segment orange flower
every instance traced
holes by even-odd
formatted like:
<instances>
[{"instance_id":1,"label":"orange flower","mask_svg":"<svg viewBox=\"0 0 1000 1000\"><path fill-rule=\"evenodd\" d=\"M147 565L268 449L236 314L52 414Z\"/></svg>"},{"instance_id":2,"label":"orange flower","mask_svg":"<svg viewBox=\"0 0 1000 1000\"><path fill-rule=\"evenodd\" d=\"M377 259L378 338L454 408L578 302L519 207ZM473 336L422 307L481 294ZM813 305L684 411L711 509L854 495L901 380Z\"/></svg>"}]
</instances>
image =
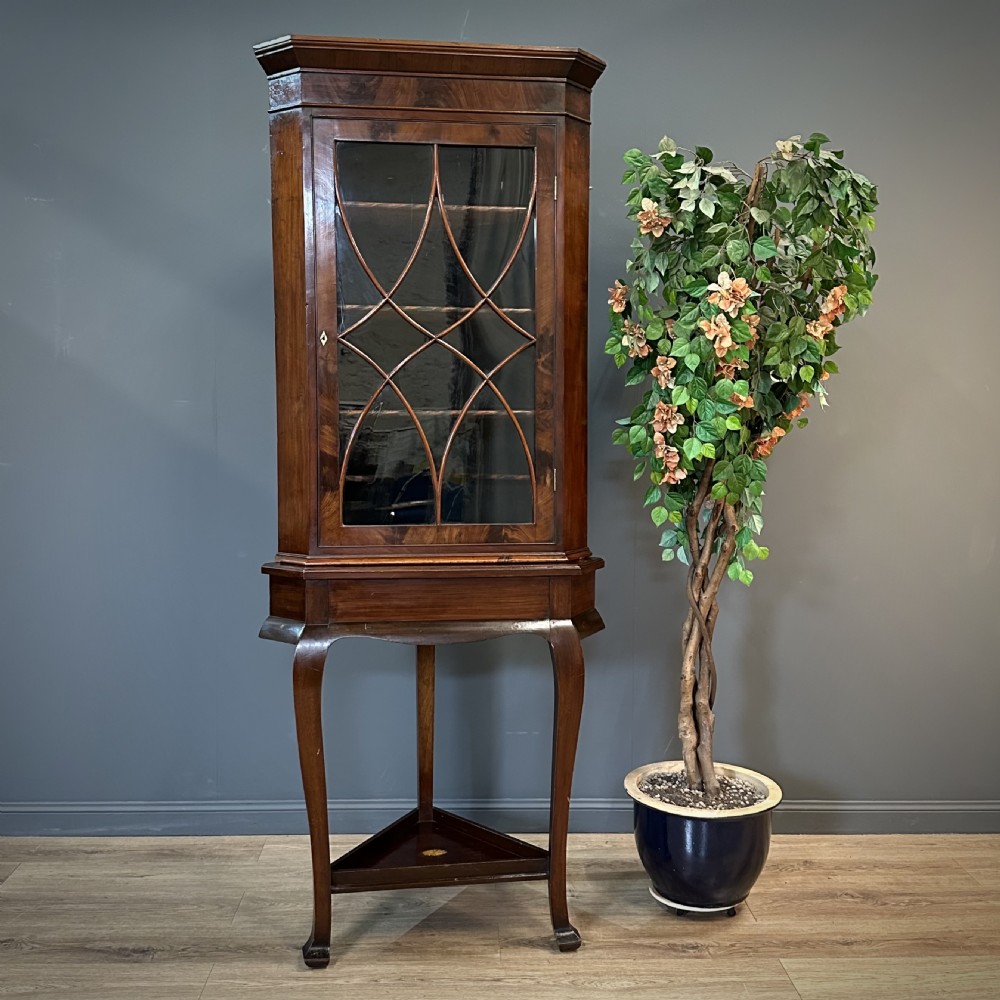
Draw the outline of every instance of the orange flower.
<instances>
[{"instance_id":1,"label":"orange flower","mask_svg":"<svg viewBox=\"0 0 1000 1000\"><path fill-rule=\"evenodd\" d=\"M754 405L752 397L742 395L734 392L730 397L730 401L736 404L741 408L753 408Z\"/></svg>"},{"instance_id":2,"label":"orange flower","mask_svg":"<svg viewBox=\"0 0 1000 1000\"><path fill-rule=\"evenodd\" d=\"M804 410L810 407L810 399L808 394L804 393L800 393L798 397L799 401L798 405L786 415L788 419L797 419L804 411Z\"/></svg>"},{"instance_id":3,"label":"orange flower","mask_svg":"<svg viewBox=\"0 0 1000 1000\"><path fill-rule=\"evenodd\" d=\"M735 380L739 371L748 367L748 363L738 358L734 358L731 362L720 362L717 366L715 374L717 378L726 378L730 380Z\"/></svg>"},{"instance_id":4,"label":"orange flower","mask_svg":"<svg viewBox=\"0 0 1000 1000\"><path fill-rule=\"evenodd\" d=\"M758 339L758 328L760 321L760 315L755 313L742 317L751 329L751 336L749 340L745 342L748 349L753 347L756 343Z\"/></svg>"},{"instance_id":5,"label":"orange flower","mask_svg":"<svg viewBox=\"0 0 1000 1000\"><path fill-rule=\"evenodd\" d=\"M677 364L676 358L663 356L657 356L656 364L651 370L651 374L657 381L661 390L674 387L674 377L672 370Z\"/></svg>"},{"instance_id":6,"label":"orange flower","mask_svg":"<svg viewBox=\"0 0 1000 1000\"><path fill-rule=\"evenodd\" d=\"M636 219L640 226L640 234L645 235L651 235L655 237L660 237L671 222L671 218L661 213L660 206L649 198L643 198L641 204L642 210L638 213Z\"/></svg>"},{"instance_id":7,"label":"orange flower","mask_svg":"<svg viewBox=\"0 0 1000 1000\"><path fill-rule=\"evenodd\" d=\"M807 333L816 338L821 340L832 328L832 321L826 314L822 314L818 320L807 323L806 328Z\"/></svg>"},{"instance_id":8,"label":"orange flower","mask_svg":"<svg viewBox=\"0 0 1000 1000\"><path fill-rule=\"evenodd\" d=\"M621 341L622 346L627 348L628 356L644 358L651 353L651 349L646 339L644 330L637 324L627 320L623 323L623 335Z\"/></svg>"},{"instance_id":9,"label":"orange flower","mask_svg":"<svg viewBox=\"0 0 1000 1000\"><path fill-rule=\"evenodd\" d=\"M753 294L746 280L740 277L733 280L728 272L722 271L719 275L717 283L712 283L707 287L713 292L708 298L709 302L716 305L731 316L735 317L749 297Z\"/></svg>"},{"instance_id":10,"label":"orange flower","mask_svg":"<svg viewBox=\"0 0 1000 1000\"><path fill-rule=\"evenodd\" d=\"M612 308L613 312L618 313L622 313L626 306L628 291L628 286L624 284L617 278L613 287L608 289L610 296L608 303Z\"/></svg>"},{"instance_id":11,"label":"orange flower","mask_svg":"<svg viewBox=\"0 0 1000 1000\"><path fill-rule=\"evenodd\" d=\"M813 336L820 339L833 328L834 322L845 310L844 298L847 292L847 285L839 285L830 291L821 306L821 314L818 320L807 324L807 331Z\"/></svg>"},{"instance_id":12,"label":"orange flower","mask_svg":"<svg viewBox=\"0 0 1000 1000\"><path fill-rule=\"evenodd\" d=\"M762 436L753 442L753 448L752 457L756 459L769 456L780 439L785 436L786 431L779 427L775 427L769 431L767 435Z\"/></svg>"},{"instance_id":13,"label":"orange flower","mask_svg":"<svg viewBox=\"0 0 1000 1000\"><path fill-rule=\"evenodd\" d=\"M681 424L685 422L684 416L679 411L678 407L661 401L656 404L652 425L655 432L673 434Z\"/></svg>"},{"instance_id":14,"label":"orange flower","mask_svg":"<svg viewBox=\"0 0 1000 1000\"><path fill-rule=\"evenodd\" d=\"M729 321L724 314L720 313L710 320L706 319L700 320L698 325L704 332L706 337L714 342L714 347L717 357L723 358L728 350L734 346L731 338Z\"/></svg>"},{"instance_id":15,"label":"orange flower","mask_svg":"<svg viewBox=\"0 0 1000 1000\"><path fill-rule=\"evenodd\" d=\"M676 448L667 444L662 433L658 432L653 434L655 449L655 457L662 460L664 465L664 477L663 481L669 484L676 484L687 477L687 471L680 466L680 454Z\"/></svg>"},{"instance_id":16,"label":"orange flower","mask_svg":"<svg viewBox=\"0 0 1000 1000\"><path fill-rule=\"evenodd\" d=\"M847 285L838 285L829 292L822 306L822 312L826 314L840 315L844 310L844 299L847 292Z\"/></svg>"}]
</instances>

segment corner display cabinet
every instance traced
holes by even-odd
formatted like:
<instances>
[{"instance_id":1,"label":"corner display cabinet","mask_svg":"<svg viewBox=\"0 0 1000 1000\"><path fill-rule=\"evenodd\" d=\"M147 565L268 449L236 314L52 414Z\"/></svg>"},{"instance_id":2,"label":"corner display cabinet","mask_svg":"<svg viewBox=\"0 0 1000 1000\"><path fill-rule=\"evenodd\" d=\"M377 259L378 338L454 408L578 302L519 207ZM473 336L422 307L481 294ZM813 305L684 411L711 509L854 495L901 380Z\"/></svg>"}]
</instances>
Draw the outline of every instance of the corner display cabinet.
<instances>
[{"instance_id":1,"label":"corner display cabinet","mask_svg":"<svg viewBox=\"0 0 1000 1000\"><path fill-rule=\"evenodd\" d=\"M269 81L276 331L279 552L263 569L270 579L270 613L260 635L295 645L293 680L298 746L311 838L314 897L314 927L303 952L307 966L324 967L330 958L331 893L546 878L557 947L571 951L581 943L567 911L565 858L570 792L583 695L582 638L604 627L595 605L595 571L603 565L586 546L586 414L589 92L605 65L587 52L571 49L286 36L254 48ZM433 805L434 646L516 634L539 634L550 646L555 682L549 849L543 850L442 810ZM417 808L331 865L321 719L321 680L330 644L349 635L413 644L416 648Z\"/></svg>"}]
</instances>

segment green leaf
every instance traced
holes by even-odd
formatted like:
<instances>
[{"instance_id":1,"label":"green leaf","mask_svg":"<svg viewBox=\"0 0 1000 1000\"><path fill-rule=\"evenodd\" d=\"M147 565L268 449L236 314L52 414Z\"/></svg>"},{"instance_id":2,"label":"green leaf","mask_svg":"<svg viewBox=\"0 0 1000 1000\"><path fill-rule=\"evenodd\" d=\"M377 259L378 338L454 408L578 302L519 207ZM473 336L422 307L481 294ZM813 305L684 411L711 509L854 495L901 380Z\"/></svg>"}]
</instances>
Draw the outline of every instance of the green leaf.
<instances>
[{"instance_id":1,"label":"green leaf","mask_svg":"<svg viewBox=\"0 0 1000 1000\"><path fill-rule=\"evenodd\" d=\"M750 252L750 247L748 241L743 238L733 238L726 241L725 248L726 255L733 263L738 263L746 259Z\"/></svg>"},{"instance_id":2,"label":"green leaf","mask_svg":"<svg viewBox=\"0 0 1000 1000\"><path fill-rule=\"evenodd\" d=\"M644 507L649 506L657 502L660 498L661 491L659 485L652 485L647 491L642 502Z\"/></svg>"},{"instance_id":3,"label":"green leaf","mask_svg":"<svg viewBox=\"0 0 1000 1000\"><path fill-rule=\"evenodd\" d=\"M631 148L623 155L623 159L626 164L636 169L641 169L648 165L649 161L649 157L638 148Z\"/></svg>"},{"instance_id":4,"label":"green leaf","mask_svg":"<svg viewBox=\"0 0 1000 1000\"><path fill-rule=\"evenodd\" d=\"M675 141L668 136L664 135L659 142L658 147L658 151L665 154L672 155L677 152L677 145Z\"/></svg>"},{"instance_id":5,"label":"green leaf","mask_svg":"<svg viewBox=\"0 0 1000 1000\"><path fill-rule=\"evenodd\" d=\"M698 298L702 297L708 289L708 282L702 277L690 277L685 282L684 291L693 297Z\"/></svg>"},{"instance_id":6,"label":"green leaf","mask_svg":"<svg viewBox=\"0 0 1000 1000\"><path fill-rule=\"evenodd\" d=\"M657 527L662 526L663 523L667 521L669 512L663 506L655 506L650 513L651 519Z\"/></svg>"},{"instance_id":7,"label":"green leaf","mask_svg":"<svg viewBox=\"0 0 1000 1000\"><path fill-rule=\"evenodd\" d=\"M722 379L715 385L714 389L717 399L729 402L734 390L734 383L728 379Z\"/></svg>"},{"instance_id":8,"label":"green leaf","mask_svg":"<svg viewBox=\"0 0 1000 1000\"><path fill-rule=\"evenodd\" d=\"M708 163L712 161L714 157L714 153L710 148L702 146L696 146L695 150L696 156L705 163Z\"/></svg>"},{"instance_id":9,"label":"green leaf","mask_svg":"<svg viewBox=\"0 0 1000 1000\"><path fill-rule=\"evenodd\" d=\"M696 370L701 362L701 360L697 354L689 353L684 358L684 363L689 370L693 372Z\"/></svg>"},{"instance_id":10,"label":"green leaf","mask_svg":"<svg viewBox=\"0 0 1000 1000\"><path fill-rule=\"evenodd\" d=\"M716 455L715 445L711 443L702 443L701 450L702 456L710 459L714 459Z\"/></svg>"},{"instance_id":11,"label":"green leaf","mask_svg":"<svg viewBox=\"0 0 1000 1000\"><path fill-rule=\"evenodd\" d=\"M699 301L689 303L682 308L679 315L678 320L682 325L694 326L699 319L700 307Z\"/></svg>"},{"instance_id":12,"label":"green leaf","mask_svg":"<svg viewBox=\"0 0 1000 1000\"><path fill-rule=\"evenodd\" d=\"M612 434L612 444L625 444L629 439L629 432L624 428L620 427L615 429Z\"/></svg>"},{"instance_id":13,"label":"green leaf","mask_svg":"<svg viewBox=\"0 0 1000 1000\"><path fill-rule=\"evenodd\" d=\"M751 217L760 225L766 225L770 218L770 213L758 207L754 206L750 210Z\"/></svg>"},{"instance_id":14,"label":"green leaf","mask_svg":"<svg viewBox=\"0 0 1000 1000\"><path fill-rule=\"evenodd\" d=\"M674 405L679 406L685 403L689 398L688 390L683 386L675 386L673 390L672 389L671 401Z\"/></svg>"},{"instance_id":15,"label":"green leaf","mask_svg":"<svg viewBox=\"0 0 1000 1000\"><path fill-rule=\"evenodd\" d=\"M762 284L770 284L773 280L773 275L768 267L761 265L756 269L755 276L758 282Z\"/></svg>"},{"instance_id":16,"label":"green leaf","mask_svg":"<svg viewBox=\"0 0 1000 1000\"><path fill-rule=\"evenodd\" d=\"M633 481L638 481L642 476L646 468L646 462L643 461L636 464L633 473Z\"/></svg>"},{"instance_id":17,"label":"green leaf","mask_svg":"<svg viewBox=\"0 0 1000 1000\"><path fill-rule=\"evenodd\" d=\"M726 428L729 430L738 430L741 425L740 419L734 414L727 417L725 421Z\"/></svg>"},{"instance_id":18,"label":"green leaf","mask_svg":"<svg viewBox=\"0 0 1000 1000\"><path fill-rule=\"evenodd\" d=\"M693 461L698 458L702 450L702 442L694 437L688 437L683 444L683 451L685 455L689 460Z\"/></svg>"},{"instance_id":19,"label":"green leaf","mask_svg":"<svg viewBox=\"0 0 1000 1000\"><path fill-rule=\"evenodd\" d=\"M639 384L647 378L648 372L644 369L633 366L628 373L626 377L625 384L628 386Z\"/></svg>"},{"instance_id":20,"label":"green leaf","mask_svg":"<svg viewBox=\"0 0 1000 1000\"><path fill-rule=\"evenodd\" d=\"M768 259L777 255L777 248L773 239L769 236L763 236L755 240L753 246L753 252L754 258L758 261L763 261Z\"/></svg>"},{"instance_id":21,"label":"green leaf","mask_svg":"<svg viewBox=\"0 0 1000 1000\"><path fill-rule=\"evenodd\" d=\"M673 546L677 544L677 534L675 529L672 527L663 531L659 543L661 547Z\"/></svg>"},{"instance_id":22,"label":"green leaf","mask_svg":"<svg viewBox=\"0 0 1000 1000\"><path fill-rule=\"evenodd\" d=\"M812 382L815 374L815 371L812 365L802 365L799 370L799 374L802 379L807 382Z\"/></svg>"},{"instance_id":23,"label":"green leaf","mask_svg":"<svg viewBox=\"0 0 1000 1000\"><path fill-rule=\"evenodd\" d=\"M672 512L679 512L684 510L687 501L683 495L675 492L668 492L664 498L664 504Z\"/></svg>"},{"instance_id":24,"label":"green leaf","mask_svg":"<svg viewBox=\"0 0 1000 1000\"><path fill-rule=\"evenodd\" d=\"M697 411L698 419L707 421L712 420L716 413L716 404L711 400L705 397L699 404Z\"/></svg>"},{"instance_id":25,"label":"green leaf","mask_svg":"<svg viewBox=\"0 0 1000 1000\"><path fill-rule=\"evenodd\" d=\"M695 427L695 435L700 441L707 442L714 442L719 440L720 436L713 425L714 421L701 421Z\"/></svg>"},{"instance_id":26,"label":"green leaf","mask_svg":"<svg viewBox=\"0 0 1000 1000\"><path fill-rule=\"evenodd\" d=\"M671 561L675 558L675 554L673 549L669 548L663 548L661 551L661 560L667 562Z\"/></svg>"},{"instance_id":27,"label":"green leaf","mask_svg":"<svg viewBox=\"0 0 1000 1000\"><path fill-rule=\"evenodd\" d=\"M727 491L726 482L718 482L713 485L710 496L715 500L722 500L726 495Z\"/></svg>"},{"instance_id":28,"label":"green leaf","mask_svg":"<svg viewBox=\"0 0 1000 1000\"><path fill-rule=\"evenodd\" d=\"M698 203L698 208L706 217L710 218L714 217L715 211L715 203L705 198L701 198Z\"/></svg>"}]
</instances>

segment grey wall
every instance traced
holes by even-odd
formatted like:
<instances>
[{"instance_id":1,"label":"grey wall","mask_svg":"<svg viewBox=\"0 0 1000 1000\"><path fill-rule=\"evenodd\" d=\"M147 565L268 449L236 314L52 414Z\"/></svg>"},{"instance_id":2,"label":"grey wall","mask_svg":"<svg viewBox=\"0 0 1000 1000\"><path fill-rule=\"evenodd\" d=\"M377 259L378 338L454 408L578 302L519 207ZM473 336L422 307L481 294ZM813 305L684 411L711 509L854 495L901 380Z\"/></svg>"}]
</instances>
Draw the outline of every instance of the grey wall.
<instances>
[{"instance_id":1,"label":"grey wall","mask_svg":"<svg viewBox=\"0 0 1000 1000\"><path fill-rule=\"evenodd\" d=\"M620 778L633 765L678 752L672 734L676 634L683 612L680 572L661 563L624 451L610 447L611 421L633 404L604 356L606 286L621 273L631 230L623 218L620 151L654 144L663 132L747 164L768 153L775 138L819 128L848 149L850 163L880 183L880 287L870 317L849 327L830 409L781 445L772 463L765 538L773 554L750 591L729 590L720 635L719 757L770 772L786 789L785 829L1000 829L1000 706L996 298L999 224L996 37L974 3L909 3L905 19L887 4L761 0L755 3L434 0L125 3L3 0L0 25L5 85L0 170L0 833L304 831L294 741L287 647L255 638L267 601L259 567L275 546L275 454L266 89L250 45L287 32L585 46L610 63L594 94L591 337L591 547L608 560L598 591L608 630L588 641L588 691L575 786L575 829L626 829L629 817ZM440 796L511 829L540 824L546 795L551 688L544 645L524 639L440 651ZM338 829L371 829L414 796L411 651L353 640L335 652L327 677L328 753Z\"/></svg>"}]
</instances>

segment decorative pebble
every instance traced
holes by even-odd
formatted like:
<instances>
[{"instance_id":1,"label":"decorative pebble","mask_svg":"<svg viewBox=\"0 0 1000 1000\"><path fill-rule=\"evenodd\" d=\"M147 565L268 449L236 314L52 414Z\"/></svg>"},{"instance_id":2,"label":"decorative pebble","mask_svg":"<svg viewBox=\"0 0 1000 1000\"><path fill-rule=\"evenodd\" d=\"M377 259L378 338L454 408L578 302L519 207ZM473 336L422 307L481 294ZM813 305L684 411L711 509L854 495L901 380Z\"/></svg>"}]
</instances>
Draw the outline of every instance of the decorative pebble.
<instances>
[{"instance_id":1,"label":"decorative pebble","mask_svg":"<svg viewBox=\"0 0 1000 1000\"><path fill-rule=\"evenodd\" d=\"M685 773L653 772L638 782L640 791L664 803L691 808L728 810L746 808L762 801L767 797L764 792L743 778L720 775L720 794L712 804L708 802L703 791L689 788Z\"/></svg>"}]
</instances>

